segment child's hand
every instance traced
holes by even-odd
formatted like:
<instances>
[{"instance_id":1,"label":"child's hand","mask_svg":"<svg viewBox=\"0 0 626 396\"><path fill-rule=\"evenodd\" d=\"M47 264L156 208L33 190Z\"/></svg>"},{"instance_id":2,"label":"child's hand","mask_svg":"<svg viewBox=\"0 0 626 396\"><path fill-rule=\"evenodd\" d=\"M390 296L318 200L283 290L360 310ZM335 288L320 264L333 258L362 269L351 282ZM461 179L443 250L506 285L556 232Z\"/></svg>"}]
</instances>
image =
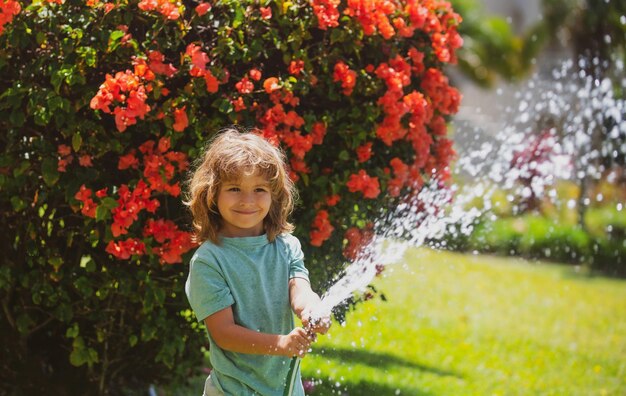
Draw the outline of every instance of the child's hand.
<instances>
[{"instance_id":1,"label":"child's hand","mask_svg":"<svg viewBox=\"0 0 626 396\"><path fill-rule=\"evenodd\" d=\"M309 331L313 333L320 334L326 334L330 327L332 322L331 321L330 315L319 317L312 319L311 311L313 310L307 309L303 311L302 318L302 322L304 327Z\"/></svg>"},{"instance_id":2,"label":"child's hand","mask_svg":"<svg viewBox=\"0 0 626 396\"><path fill-rule=\"evenodd\" d=\"M286 356L293 357L297 356L304 357L308 351L312 340L306 330L298 326L287 335L283 335L279 336L278 349L280 353Z\"/></svg>"}]
</instances>

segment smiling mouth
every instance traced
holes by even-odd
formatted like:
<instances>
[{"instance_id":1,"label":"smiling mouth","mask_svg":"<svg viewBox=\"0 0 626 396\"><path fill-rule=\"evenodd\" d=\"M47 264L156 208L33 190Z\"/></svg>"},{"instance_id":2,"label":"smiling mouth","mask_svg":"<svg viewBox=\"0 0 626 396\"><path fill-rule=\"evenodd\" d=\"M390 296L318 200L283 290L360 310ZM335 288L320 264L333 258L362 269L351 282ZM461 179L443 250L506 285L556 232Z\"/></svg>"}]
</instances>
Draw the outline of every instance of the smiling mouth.
<instances>
[{"instance_id":1,"label":"smiling mouth","mask_svg":"<svg viewBox=\"0 0 626 396\"><path fill-rule=\"evenodd\" d=\"M255 214L258 212L256 211L242 211L234 210L235 213L245 215L250 215Z\"/></svg>"}]
</instances>

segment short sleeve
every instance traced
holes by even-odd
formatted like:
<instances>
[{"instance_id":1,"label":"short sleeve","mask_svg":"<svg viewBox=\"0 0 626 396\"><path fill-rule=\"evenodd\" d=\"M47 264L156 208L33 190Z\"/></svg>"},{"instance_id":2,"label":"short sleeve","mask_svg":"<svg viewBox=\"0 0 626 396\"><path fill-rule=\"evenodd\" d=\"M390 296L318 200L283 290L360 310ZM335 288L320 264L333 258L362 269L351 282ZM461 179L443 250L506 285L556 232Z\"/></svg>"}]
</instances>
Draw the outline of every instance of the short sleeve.
<instances>
[{"instance_id":1,"label":"short sleeve","mask_svg":"<svg viewBox=\"0 0 626 396\"><path fill-rule=\"evenodd\" d=\"M216 264L212 264L196 257L191 259L189 275L185 286L185 290L190 304L199 322L201 322L210 315L234 304L234 299L228 286L219 268Z\"/></svg>"},{"instance_id":2,"label":"short sleeve","mask_svg":"<svg viewBox=\"0 0 626 396\"><path fill-rule=\"evenodd\" d=\"M285 240L288 249L289 265L289 279L296 278L301 278L309 280L309 273L304 264L304 254L303 254L300 242L295 236L291 235L286 235Z\"/></svg>"}]
</instances>

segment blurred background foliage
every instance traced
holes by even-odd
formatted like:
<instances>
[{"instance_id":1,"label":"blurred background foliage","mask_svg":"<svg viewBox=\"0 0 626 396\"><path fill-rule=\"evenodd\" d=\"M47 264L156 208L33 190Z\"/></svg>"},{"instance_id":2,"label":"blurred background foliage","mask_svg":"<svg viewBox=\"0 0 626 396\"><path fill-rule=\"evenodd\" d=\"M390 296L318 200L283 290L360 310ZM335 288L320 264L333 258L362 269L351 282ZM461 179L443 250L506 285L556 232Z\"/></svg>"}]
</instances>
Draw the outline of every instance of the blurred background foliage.
<instances>
[{"instance_id":1,"label":"blurred background foliage","mask_svg":"<svg viewBox=\"0 0 626 396\"><path fill-rule=\"evenodd\" d=\"M538 200L531 204L525 199L510 197L510 191L496 189L492 197L492 208L477 220L472 234L464 235L456 230L451 231L449 240L443 243L449 248L467 251L492 252L505 255L514 255L573 263L607 274L623 276L626 272L626 231L624 226L626 199L626 187L624 150L626 139L624 133L609 135L615 121L609 116L590 130L591 141L581 149L573 165L578 171L572 180L560 180L555 187L557 194L553 197L533 197ZM624 100L624 63L626 59L626 3L622 1L588 0L540 0L541 17L522 32L516 32L503 16L486 15L482 1L456 0L452 1L464 18L460 31L464 38L464 46L459 52L459 68L464 75L483 88L493 88L500 82L520 83L537 71L537 61L539 57L549 58L555 52L567 52L574 61L574 75L579 72L598 86L604 80L610 81L613 88L611 96L620 100ZM536 136L551 128L562 136L568 133L564 120L552 119L546 124L536 124ZM587 155L591 150L599 153L589 161ZM483 206L477 199L469 205ZM626 117L625 109L621 108L621 119Z\"/></svg>"}]
</instances>

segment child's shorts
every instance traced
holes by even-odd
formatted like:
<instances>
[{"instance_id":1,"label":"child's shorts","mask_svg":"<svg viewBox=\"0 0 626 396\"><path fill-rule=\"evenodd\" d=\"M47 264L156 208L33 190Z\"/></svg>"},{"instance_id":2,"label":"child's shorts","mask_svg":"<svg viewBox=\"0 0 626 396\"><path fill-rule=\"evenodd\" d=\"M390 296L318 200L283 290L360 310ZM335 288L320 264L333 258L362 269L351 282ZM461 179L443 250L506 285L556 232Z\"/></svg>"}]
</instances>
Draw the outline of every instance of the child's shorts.
<instances>
[{"instance_id":1,"label":"child's shorts","mask_svg":"<svg viewBox=\"0 0 626 396\"><path fill-rule=\"evenodd\" d=\"M215 387L212 380L210 375L206 378L203 396L223 396L223 393Z\"/></svg>"}]
</instances>

